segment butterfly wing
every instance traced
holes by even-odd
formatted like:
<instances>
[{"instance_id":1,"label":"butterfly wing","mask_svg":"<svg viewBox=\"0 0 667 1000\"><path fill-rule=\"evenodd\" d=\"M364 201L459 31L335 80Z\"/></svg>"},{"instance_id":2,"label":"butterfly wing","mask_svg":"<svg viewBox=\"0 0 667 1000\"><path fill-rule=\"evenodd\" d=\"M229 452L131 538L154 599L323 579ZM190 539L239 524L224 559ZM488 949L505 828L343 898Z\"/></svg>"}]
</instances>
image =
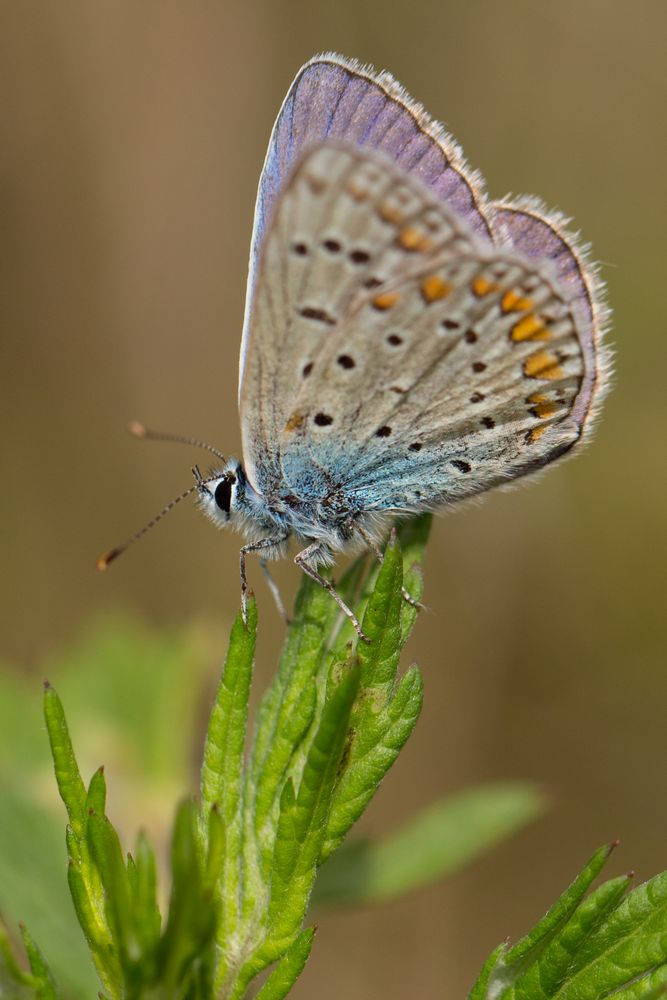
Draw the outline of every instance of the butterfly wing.
<instances>
[{"instance_id":1,"label":"butterfly wing","mask_svg":"<svg viewBox=\"0 0 667 1000\"><path fill-rule=\"evenodd\" d=\"M592 384L594 359L584 349L571 294L549 262L535 264L514 251L497 251L479 240L455 213L381 155L328 143L305 154L278 202L263 250L242 404L244 453L251 478L263 493L280 483L304 500L338 494L358 510L418 510L471 495L545 465L577 443L584 421L575 410L583 387Z\"/></svg>"},{"instance_id":2,"label":"butterfly wing","mask_svg":"<svg viewBox=\"0 0 667 1000\"><path fill-rule=\"evenodd\" d=\"M521 254L530 260L550 261L559 282L568 293L572 310L576 317L582 350L586 357L586 379L578 396L574 418L588 429L593 425L589 415L594 417L608 384L606 376L610 366L609 352L604 348L603 339L609 319L609 311L605 302L604 289L596 268L590 261L588 247L581 245L576 235L567 231L567 220L557 213L548 211L535 197L525 197L515 201L509 200L493 203L488 207L492 222Z\"/></svg>"},{"instance_id":3,"label":"butterfly wing","mask_svg":"<svg viewBox=\"0 0 667 1000\"><path fill-rule=\"evenodd\" d=\"M246 471L255 485L263 494L282 479L281 441L286 425L293 416L296 395L317 370L317 358L362 293L380 289L399 274L408 275L439 255L453 257L472 249L477 242L467 225L422 186L412 182L386 158L344 146L327 143L306 153L284 187L262 249L251 325L246 371L241 394L241 421Z\"/></svg>"},{"instance_id":4,"label":"butterfly wing","mask_svg":"<svg viewBox=\"0 0 667 1000\"><path fill-rule=\"evenodd\" d=\"M329 54L314 58L300 69L287 94L274 126L259 184L251 246L245 317L240 359L239 392L240 397L251 326L258 260L270 218L290 173L308 146L332 138L352 145L383 151L406 173L417 178L467 222L471 230L492 242L497 237L487 216L481 178L466 165L462 152L452 137L413 100L389 73L377 73L352 60Z\"/></svg>"}]
</instances>

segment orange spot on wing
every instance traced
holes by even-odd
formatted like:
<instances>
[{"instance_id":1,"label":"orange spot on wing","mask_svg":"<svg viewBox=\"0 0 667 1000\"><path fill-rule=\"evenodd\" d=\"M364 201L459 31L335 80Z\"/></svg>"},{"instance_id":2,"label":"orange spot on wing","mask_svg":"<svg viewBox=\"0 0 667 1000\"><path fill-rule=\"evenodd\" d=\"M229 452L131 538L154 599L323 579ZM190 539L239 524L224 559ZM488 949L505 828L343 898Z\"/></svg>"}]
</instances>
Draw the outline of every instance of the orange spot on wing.
<instances>
[{"instance_id":1,"label":"orange spot on wing","mask_svg":"<svg viewBox=\"0 0 667 1000\"><path fill-rule=\"evenodd\" d=\"M381 218L384 220L395 224L400 222L403 216L403 214L395 205L390 202L383 202L379 207L378 211Z\"/></svg>"},{"instance_id":2,"label":"orange spot on wing","mask_svg":"<svg viewBox=\"0 0 667 1000\"><path fill-rule=\"evenodd\" d=\"M390 309L398 302L400 295L395 292L385 292L374 297L372 301L373 307L378 310L383 311Z\"/></svg>"},{"instance_id":3,"label":"orange spot on wing","mask_svg":"<svg viewBox=\"0 0 667 1000\"><path fill-rule=\"evenodd\" d=\"M532 429L528 432L527 439L529 443L533 443L539 439L543 435L547 428L547 425L542 425Z\"/></svg>"},{"instance_id":4,"label":"orange spot on wing","mask_svg":"<svg viewBox=\"0 0 667 1000\"><path fill-rule=\"evenodd\" d=\"M398 235L398 242L405 250L416 250L420 247L422 240L422 236L419 231L407 225Z\"/></svg>"},{"instance_id":5,"label":"orange spot on wing","mask_svg":"<svg viewBox=\"0 0 667 1000\"><path fill-rule=\"evenodd\" d=\"M285 424L285 430L289 432L293 432L303 425L306 418L305 414L297 411L293 412Z\"/></svg>"},{"instance_id":6,"label":"orange spot on wing","mask_svg":"<svg viewBox=\"0 0 667 1000\"><path fill-rule=\"evenodd\" d=\"M501 308L504 313L525 311L533 308L533 301L529 298L523 296L514 290L510 290L503 295L501 302Z\"/></svg>"},{"instance_id":7,"label":"orange spot on wing","mask_svg":"<svg viewBox=\"0 0 667 1000\"><path fill-rule=\"evenodd\" d=\"M398 243L404 249L410 251L419 251L426 252L434 248L433 241L413 227L405 226L398 235Z\"/></svg>"},{"instance_id":8,"label":"orange spot on wing","mask_svg":"<svg viewBox=\"0 0 667 1000\"><path fill-rule=\"evenodd\" d=\"M428 304L441 300L450 294L452 290L452 286L437 275L433 275L424 279L421 285L421 293L424 301Z\"/></svg>"},{"instance_id":9,"label":"orange spot on wing","mask_svg":"<svg viewBox=\"0 0 667 1000\"><path fill-rule=\"evenodd\" d=\"M552 417L557 413L557 406L552 402L543 402L537 404L532 408L531 413L538 418L545 419Z\"/></svg>"},{"instance_id":10,"label":"orange spot on wing","mask_svg":"<svg viewBox=\"0 0 667 1000\"><path fill-rule=\"evenodd\" d=\"M523 365L523 372L526 377L552 380L557 379L562 377L564 373L558 362L558 358L553 354L545 350L537 352L526 359Z\"/></svg>"},{"instance_id":11,"label":"orange spot on wing","mask_svg":"<svg viewBox=\"0 0 667 1000\"><path fill-rule=\"evenodd\" d=\"M489 281L489 280L481 276L479 276L473 280L472 289L475 295L479 297L482 297L497 291L499 287L497 283Z\"/></svg>"},{"instance_id":12,"label":"orange spot on wing","mask_svg":"<svg viewBox=\"0 0 667 1000\"><path fill-rule=\"evenodd\" d=\"M349 182L346 187L347 192L357 201L362 201L366 199L368 195L368 191L353 182Z\"/></svg>"},{"instance_id":13,"label":"orange spot on wing","mask_svg":"<svg viewBox=\"0 0 667 1000\"><path fill-rule=\"evenodd\" d=\"M550 332L542 320L532 313L527 315L517 322L512 328L510 336L513 341L520 342L526 340L545 340L549 338Z\"/></svg>"}]
</instances>

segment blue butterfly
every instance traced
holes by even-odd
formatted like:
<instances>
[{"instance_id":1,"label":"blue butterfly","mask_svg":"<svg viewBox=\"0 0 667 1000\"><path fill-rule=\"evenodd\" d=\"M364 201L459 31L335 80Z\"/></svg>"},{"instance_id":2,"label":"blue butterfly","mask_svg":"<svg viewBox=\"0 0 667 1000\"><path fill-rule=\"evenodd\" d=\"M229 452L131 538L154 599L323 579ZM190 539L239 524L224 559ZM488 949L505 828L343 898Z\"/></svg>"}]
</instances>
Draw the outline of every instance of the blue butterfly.
<instances>
[{"instance_id":1,"label":"blue butterfly","mask_svg":"<svg viewBox=\"0 0 667 1000\"><path fill-rule=\"evenodd\" d=\"M283 556L292 536L303 542L294 562L333 596L363 639L360 623L319 568L333 564L334 552L370 549L381 559L380 543L394 517L436 510L532 473L572 451L584 438L602 395L608 363L600 339L608 317L597 274L559 216L546 212L535 199L490 202L454 142L387 73L377 74L341 57L326 54L305 64L293 82L274 127L258 189L238 383L244 462L217 454L222 466L205 478L195 469L198 505L218 527L234 526L246 535L240 558L243 609L246 605L246 555L256 552L263 560ZM195 441L152 433L136 424L135 433L156 438ZM99 561L100 569L124 549L123 545Z\"/></svg>"}]
</instances>

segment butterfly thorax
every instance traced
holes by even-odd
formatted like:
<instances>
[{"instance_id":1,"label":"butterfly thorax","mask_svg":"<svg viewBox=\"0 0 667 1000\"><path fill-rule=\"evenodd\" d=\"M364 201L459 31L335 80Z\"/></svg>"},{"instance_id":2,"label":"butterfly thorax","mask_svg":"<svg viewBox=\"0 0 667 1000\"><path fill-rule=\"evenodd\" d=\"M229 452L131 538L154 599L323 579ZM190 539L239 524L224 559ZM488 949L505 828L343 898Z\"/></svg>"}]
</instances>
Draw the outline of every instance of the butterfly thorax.
<instances>
[{"instance_id":1,"label":"butterfly thorax","mask_svg":"<svg viewBox=\"0 0 667 1000\"><path fill-rule=\"evenodd\" d=\"M283 483L268 487L264 493L257 490L249 480L241 463L231 458L224 468L210 473L199 492L199 506L210 520L219 527L233 527L250 542L273 537L279 540L275 552L267 552L268 556L279 555L289 537L295 536L308 542L321 541L327 548L340 551L353 548L362 541L362 533L375 539L381 536L385 521L360 510L337 484L330 482L327 489L304 490L305 495L299 495Z\"/></svg>"},{"instance_id":2,"label":"butterfly thorax","mask_svg":"<svg viewBox=\"0 0 667 1000\"><path fill-rule=\"evenodd\" d=\"M348 549L354 543L359 526L376 535L370 517L360 510L338 485L332 483L327 490L305 490L300 494L283 484L262 494L253 491L254 495L251 500L255 512L273 523L277 530L283 530L306 541L321 541L334 550Z\"/></svg>"}]
</instances>

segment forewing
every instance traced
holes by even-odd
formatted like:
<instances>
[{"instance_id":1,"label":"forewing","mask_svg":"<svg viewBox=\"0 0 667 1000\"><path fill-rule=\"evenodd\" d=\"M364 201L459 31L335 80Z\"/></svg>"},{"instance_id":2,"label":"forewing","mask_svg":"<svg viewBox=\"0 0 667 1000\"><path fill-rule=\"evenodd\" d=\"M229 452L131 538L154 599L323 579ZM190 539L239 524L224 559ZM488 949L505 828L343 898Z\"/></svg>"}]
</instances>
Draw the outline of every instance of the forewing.
<instances>
[{"instance_id":1,"label":"forewing","mask_svg":"<svg viewBox=\"0 0 667 1000\"><path fill-rule=\"evenodd\" d=\"M495 236L486 214L481 178L468 167L455 140L415 102L388 72L377 73L352 60L331 54L316 57L300 69L287 94L274 126L259 184L251 246L245 317L240 359L239 391L241 395L252 318L258 261L269 223L290 173L307 148L328 139L342 140L352 145L381 151L391 158L404 172L417 178L461 217L475 233L493 242Z\"/></svg>"},{"instance_id":2,"label":"forewing","mask_svg":"<svg viewBox=\"0 0 667 1000\"><path fill-rule=\"evenodd\" d=\"M241 418L244 457L248 474L258 489L264 493L282 478L280 447L286 427L296 430L299 418L295 399L311 378L320 381L318 358L339 335L359 300L372 294L376 302L388 283L421 271L431 262L456 258L477 248L479 243L465 222L384 156L328 142L307 151L284 186L263 245L250 330L246 372L241 393Z\"/></svg>"},{"instance_id":3,"label":"forewing","mask_svg":"<svg viewBox=\"0 0 667 1000\"><path fill-rule=\"evenodd\" d=\"M535 264L515 252L478 250L438 261L431 260L414 273L365 296L326 341L284 427L282 445L283 477L297 495L308 490L311 468L330 470L333 492L339 491L358 510L417 510L453 502L538 469L569 450L581 437L584 420L576 407L580 393L587 390L595 360L584 348L569 289L559 282L550 262Z\"/></svg>"}]
</instances>

